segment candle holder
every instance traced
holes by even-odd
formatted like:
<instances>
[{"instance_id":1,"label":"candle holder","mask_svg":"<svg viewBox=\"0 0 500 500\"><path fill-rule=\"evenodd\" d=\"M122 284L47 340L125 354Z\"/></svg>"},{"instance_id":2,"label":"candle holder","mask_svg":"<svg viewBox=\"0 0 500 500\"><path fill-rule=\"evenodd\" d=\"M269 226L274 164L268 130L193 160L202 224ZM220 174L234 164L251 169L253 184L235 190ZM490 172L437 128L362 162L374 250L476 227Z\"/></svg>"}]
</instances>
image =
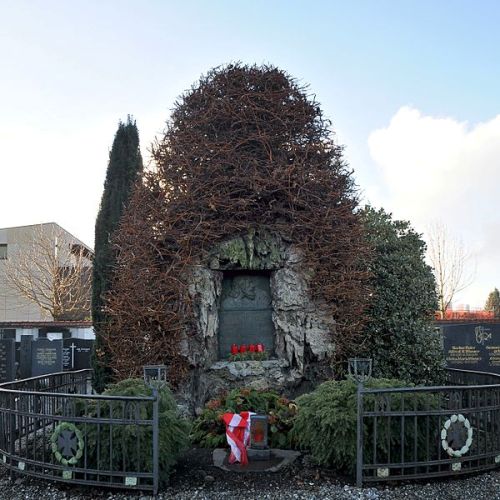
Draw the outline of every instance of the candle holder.
<instances>
[{"instance_id":1,"label":"candle holder","mask_svg":"<svg viewBox=\"0 0 500 500\"><path fill-rule=\"evenodd\" d=\"M257 461L270 460L271 454L268 444L268 419L267 415L252 415L250 418L250 445L247 451L248 459Z\"/></svg>"}]
</instances>

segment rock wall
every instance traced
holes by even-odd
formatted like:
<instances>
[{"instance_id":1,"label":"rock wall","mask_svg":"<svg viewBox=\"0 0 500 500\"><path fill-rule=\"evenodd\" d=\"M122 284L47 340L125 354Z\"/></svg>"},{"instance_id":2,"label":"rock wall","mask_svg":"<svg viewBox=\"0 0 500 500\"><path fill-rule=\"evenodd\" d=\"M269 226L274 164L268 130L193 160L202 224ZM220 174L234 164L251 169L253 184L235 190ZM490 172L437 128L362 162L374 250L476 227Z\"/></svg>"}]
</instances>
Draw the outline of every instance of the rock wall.
<instances>
[{"instance_id":1,"label":"rock wall","mask_svg":"<svg viewBox=\"0 0 500 500\"><path fill-rule=\"evenodd\" d=\"M328 375L328 359L333 354L332 332L335 327L333 320L325 314L320 304L313 303L308 292L307 268L302 261L300 254L287 242L276 235L252 230L247 233L224 242L213 249L206 262L194 268L189 291L194 305L197 334L184 339L182 349L193 369L188 380L178 393L179 399L189 413L198 412L207 400L225 390L240 386L260 388L271 388L292 396L304 381L315 383ZM261 270L270 272L270 283L273 310L272 317L275 329L275 359L264 361L248 361L232 362L218 359L218 315L222 285L223 271Z\"/></svg>"}]
</instances>

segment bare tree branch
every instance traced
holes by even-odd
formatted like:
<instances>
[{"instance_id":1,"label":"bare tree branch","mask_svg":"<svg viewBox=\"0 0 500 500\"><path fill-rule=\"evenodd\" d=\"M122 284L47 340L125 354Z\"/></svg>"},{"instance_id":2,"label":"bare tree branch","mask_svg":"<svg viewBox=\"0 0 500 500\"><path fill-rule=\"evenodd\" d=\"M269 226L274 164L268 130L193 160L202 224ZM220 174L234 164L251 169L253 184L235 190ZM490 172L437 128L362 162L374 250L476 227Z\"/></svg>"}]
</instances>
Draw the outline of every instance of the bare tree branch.
<instances>
[{"instance_id":1,"label":"bare tree branch","mask_svg":"<svg viewBox=\"0 0 500 500\"><path fill-rule=\"evenodd\" d=\"M56 225L43 224L39 226L22 240L9 249L9 255L5 267L6 280L9 286L26 299L34 303L55 320L72 319L86 319L90 317L91 265L89 250L72 240L66 232Z\"/></svg>"},{"instance_id":2,"label":"bare tree branch","mask_svg":"<svg viewBox=\"0 0 500 500\"><path fill-rule=\"evenodd\" d=\"M444 317L447 310L458 293L468 287L474 281L475 271L471 267L471 256L463 244L461 240L457 239L450 234L445 226L441 223L434 223L427 229L428 252L427 252L430 263L433 268L436 281L436 290L438 298L439 310L442 319Z\"/></svg>"}]
</instances>

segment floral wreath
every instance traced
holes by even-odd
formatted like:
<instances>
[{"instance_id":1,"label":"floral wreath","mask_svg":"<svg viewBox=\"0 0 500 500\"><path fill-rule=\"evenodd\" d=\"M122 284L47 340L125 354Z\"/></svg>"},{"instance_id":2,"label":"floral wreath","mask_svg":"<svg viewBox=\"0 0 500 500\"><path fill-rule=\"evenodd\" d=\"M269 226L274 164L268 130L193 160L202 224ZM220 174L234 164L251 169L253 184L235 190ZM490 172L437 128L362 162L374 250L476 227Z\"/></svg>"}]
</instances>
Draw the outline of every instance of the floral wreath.
<instances>
[{"instance_id":1,"label":"floral wreath","mask_svg":"<svg viewBox=\"0 0 500 500\"><path fill-rule=\"evenodd\" d=\"M75 465L82 456L83 454L84 446L83 433L77 428L75 424L67 422L62 422L56 426L50 439L52 451L57 461L66 466L69 465ZM59 447L57 442L59 437L63 431L71 431L76 435L77 443L77 450L75 455L68 459L64 457L59 450Z\"/></svg>"},{"instance_id":2,"label":"floral wreath","mask_svg":"<svg viewBox=\"0 0 500 500\"><path fill-rule=\"evenodd\" d=\"M441 443L444 450L452 457L460 457L468 452L472 443L473 431L470 423L468 419L461 414L453 414L449 419L445 421L443 428L441 432ZM456 450L451 447L447 439L448 431L451 425L458 422L460 422L467 431L467 438L465 444L460 449Z\"/></svg>"}]
</instances>

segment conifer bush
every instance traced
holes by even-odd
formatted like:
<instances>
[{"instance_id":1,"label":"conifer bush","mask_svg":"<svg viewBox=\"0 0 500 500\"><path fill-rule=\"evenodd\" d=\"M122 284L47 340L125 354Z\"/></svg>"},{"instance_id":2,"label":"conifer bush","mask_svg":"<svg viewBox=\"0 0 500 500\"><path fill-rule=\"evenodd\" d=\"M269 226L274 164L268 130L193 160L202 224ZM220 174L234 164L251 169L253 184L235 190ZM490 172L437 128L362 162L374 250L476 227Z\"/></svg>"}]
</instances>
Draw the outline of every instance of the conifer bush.
<instances>
[{"instance_id":1,"label":"conifer bush","mask_svg":"<svg viewBox=\"0 0 500 500\"><path fill-rule=\"evenodd\" d=\"M357 414L357 385L351 380L325 382L310 393L297 398L298 414L294 420L291 438L296 447L310 451L313 459L320 465L334 468L347 472L353 472L356 464ZM377 424L377 458L383 462L388 456L390 450L393 461L397 461L402 449L400 419L396 418L379 417ZM406 409L427 410L437 407L437 398L428 393L409 393L403 396L399 393L390 395L390 405L393 410L401 409L404 404ZM413 418L405 422L404 437L407 449L412 450L416 433L420 451L425 452L425 435L421 422L416 423ZM374 389L408 387L413 385L397 379L372 379L366 382L365 387ZM365 421L364 444L364 453L367 461L373 456L373 420ZM365 395L364 400L365 409L374 409L374 399L373 395ZM437 428L437 422L429 421L432 429Z\"/></svg>"},{"instance_id":2,"label":"conifer bush","mask_svg":"<svg viewBox=\"0 0 500 500\"><path fill-rule=\"evenodd\" d=\"M152 425L118 424L103 424L86 424L84 431L91 465L111 470L122 470L144 472L153 470L152 455ZM159 406L159 459L160 481L164 483L168 480L170 471L180 455L187 447L189 440L189 423L178 415L177 406L169 388L165 385L158 388ZM126 407L121 401L105 400L93 400L87 411L88 415L95 418L133 418L147 420L153 419L153 404L142 404L134 403ZM152 396L153 392L141 379L128 379L112 385L102 394L106 396L128 396L133 397Z\"/></svg>"}]
</instances>

